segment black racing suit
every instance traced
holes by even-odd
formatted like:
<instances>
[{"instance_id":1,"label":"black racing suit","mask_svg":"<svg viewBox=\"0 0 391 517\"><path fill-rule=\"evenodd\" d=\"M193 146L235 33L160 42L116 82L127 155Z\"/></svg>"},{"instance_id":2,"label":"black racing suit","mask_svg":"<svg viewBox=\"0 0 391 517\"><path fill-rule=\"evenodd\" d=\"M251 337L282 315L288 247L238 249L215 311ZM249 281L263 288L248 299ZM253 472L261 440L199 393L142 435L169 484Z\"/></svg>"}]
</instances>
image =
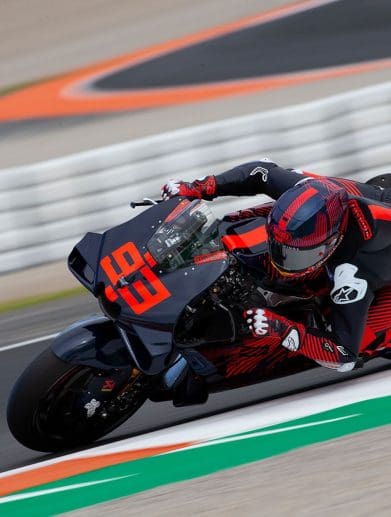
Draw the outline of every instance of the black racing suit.
<instances>
[{"instance_id":1,"label":"black racing suit","mask_svg":"<svg viewBox=\"0 0 391 517\"><path fill-rule=\"evenodd\" d=\"M297 294L303 294L303 289L314 294L328 294L330 303L329 331L322 332L315 328L306 328L306 337L300 347L299 352L325 366L345 371L355 367L361 343L379 340L379 335L375 333L383 324L373 329L367 327L368 312L377 292L386 286L391 286L391 204L391 190L346 179L328 177L327 179L345 188L349 196L349 214L347 230L342 242L323 268L315 275L295 281L281 275L271 266L270 259L265 261L264 268L268 275L269 282L280 290L285 284L290 294L294 286L297 290ZM237 196L247 196L261 193L276 199L288 189L307 176L322 180L321 176L292 169L285 169L269 161L262 161L242 164L226 172L216 176L216 196L232 195ZM374 316L375 322L379 323L379 318L383 318L386 327L391 303L391 297L388 295L386 306L377 310ZM245 211L246 216L257 215L257 209Z\"/></svg>"}]
</instances>

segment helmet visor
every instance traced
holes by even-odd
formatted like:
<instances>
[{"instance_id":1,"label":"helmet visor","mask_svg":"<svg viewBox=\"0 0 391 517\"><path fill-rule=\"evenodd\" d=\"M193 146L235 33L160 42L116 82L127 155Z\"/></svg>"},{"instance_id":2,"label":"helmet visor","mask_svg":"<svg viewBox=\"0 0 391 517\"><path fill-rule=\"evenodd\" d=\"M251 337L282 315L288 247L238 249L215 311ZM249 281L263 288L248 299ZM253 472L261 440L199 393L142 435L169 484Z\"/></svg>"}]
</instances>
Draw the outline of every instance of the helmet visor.
<instances>
[{"instance_id":1,"label":"helmet visor","mask_svg":"<svg viewBox=\"0 0 391 517\"><path fill-rule=\"evenodd\" d=\"M269 239L269 246L271 259L278 269L288 273L294 273L303 272L321 263L329 256L336 246L338 239L338 234L335 234L326 242L311 248L300 248L289 246L276 241L274 238Z\"/></svg>"}]
</instances>

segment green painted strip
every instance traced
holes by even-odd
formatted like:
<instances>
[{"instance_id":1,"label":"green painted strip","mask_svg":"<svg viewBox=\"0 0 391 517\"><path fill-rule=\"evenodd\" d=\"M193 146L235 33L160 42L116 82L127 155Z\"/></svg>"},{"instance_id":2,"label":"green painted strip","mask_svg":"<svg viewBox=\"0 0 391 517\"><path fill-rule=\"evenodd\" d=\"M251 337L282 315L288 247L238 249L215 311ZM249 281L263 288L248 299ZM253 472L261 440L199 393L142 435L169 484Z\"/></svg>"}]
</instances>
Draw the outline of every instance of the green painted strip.
<instances>
[{"instance_id":1,"label":"green painted strip","mask_svg":"<svg viewBox=\"0 0 391 517\"><path fill-rule=\"evenodd\" d=\"M38 497L0 504L0 515L39 517L53 515L125 496L166 484L190 479L251 462L257 461L290 451L297 448L337 438L345 435L370 429L391 423L391 396L362 402L262 429L257 429L215 441L210 441L207 445L108 467L53 483L40 486L38 490L48 490L72 484L102 482L99 486L91 486L73 490L67 494L49 493ZM38 488L18 492L33 495ZM121 479L121 476L134 476Z\"/></svg>"}]
</instances>

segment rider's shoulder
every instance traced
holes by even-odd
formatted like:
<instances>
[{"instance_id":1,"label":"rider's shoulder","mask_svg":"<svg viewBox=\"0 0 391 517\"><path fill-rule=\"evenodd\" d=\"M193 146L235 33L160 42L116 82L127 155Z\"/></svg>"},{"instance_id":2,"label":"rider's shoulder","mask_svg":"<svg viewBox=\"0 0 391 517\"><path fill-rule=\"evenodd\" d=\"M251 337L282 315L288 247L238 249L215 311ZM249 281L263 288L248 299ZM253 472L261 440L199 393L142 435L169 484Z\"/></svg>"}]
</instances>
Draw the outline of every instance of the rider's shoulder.
<instances>
[{"instance_id":1,"label":"rider's shoulder","mask_svg":"<svg viewBox=\"0 0 391 517\"><path fill-rule=\"evenodd\" d=\"M330 293L331 300L337 305L344 305L356 302L362 300L366 295L368 288L368 282L362 272L357 265L349 262L345 262L336 266L333 275L333 287Z\"/></svg>"}]
</instances>

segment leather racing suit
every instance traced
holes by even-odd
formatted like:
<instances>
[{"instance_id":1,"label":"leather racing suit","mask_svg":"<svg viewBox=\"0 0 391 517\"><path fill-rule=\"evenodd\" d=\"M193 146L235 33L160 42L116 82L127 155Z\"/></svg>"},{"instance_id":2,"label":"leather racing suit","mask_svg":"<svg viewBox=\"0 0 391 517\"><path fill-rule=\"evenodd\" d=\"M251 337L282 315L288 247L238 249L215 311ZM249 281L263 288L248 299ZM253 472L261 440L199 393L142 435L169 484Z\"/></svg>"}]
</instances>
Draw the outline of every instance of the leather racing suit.
<instances>
[{"instance_id":1,"label":"leather racing suit","mask_svg":"<svg viewBox=\"0 0 391 517\"><path fill-rule=\"evenodd\" d=\"M291 279L281 274L273 266L267 255L261 265L268 288L283 292L327 297L329 304L328 324L327 331L306 327L296 322L291 321L272 310L267 310L268 316L277 322L270 331L279 334L284 346L300 353L324 366L342 371L351 370L355 365L360 351L366 348L369 355L371 349L391 340L391 322L388 322L391 306L391 204L391 190L343 178L323 177L323 179L334 182L345 189L348 194L348 223L342 242L320 270L301 279ZM244 163L221 174L183 185L191 187L196 184L205 199L212 199L218 196L250 196L258 194L265 194L275 199L306 177L321 180L321 176L293 169L285 169L268 160ZM228 214L232 218L247 218L266 214L271 208L271 204ZM287 336L295 337L295 347L291 349L292 341ZM193 195L191 191L187 193L182 190L181 195Z\"/></svg>"}]
</instances>

